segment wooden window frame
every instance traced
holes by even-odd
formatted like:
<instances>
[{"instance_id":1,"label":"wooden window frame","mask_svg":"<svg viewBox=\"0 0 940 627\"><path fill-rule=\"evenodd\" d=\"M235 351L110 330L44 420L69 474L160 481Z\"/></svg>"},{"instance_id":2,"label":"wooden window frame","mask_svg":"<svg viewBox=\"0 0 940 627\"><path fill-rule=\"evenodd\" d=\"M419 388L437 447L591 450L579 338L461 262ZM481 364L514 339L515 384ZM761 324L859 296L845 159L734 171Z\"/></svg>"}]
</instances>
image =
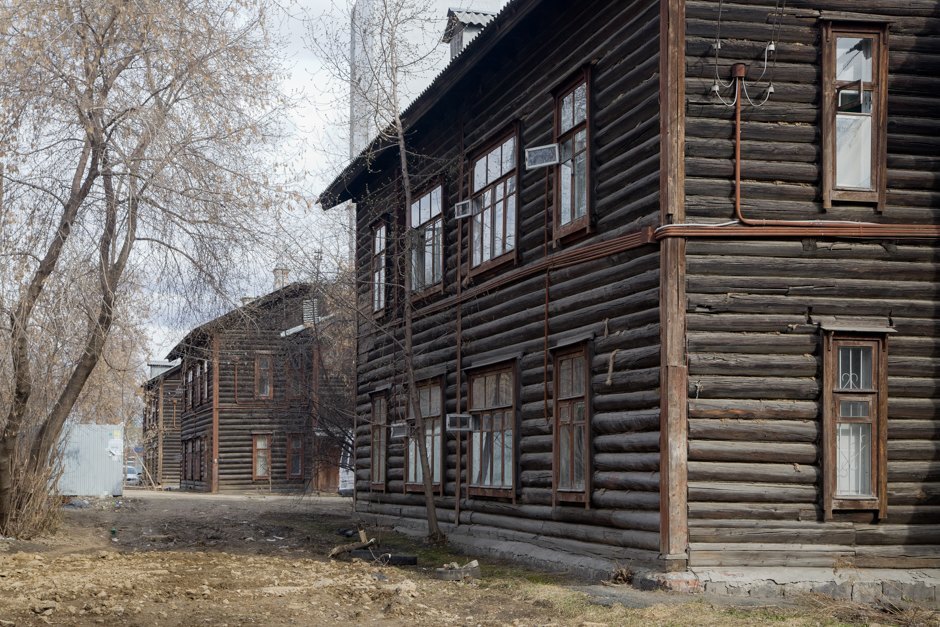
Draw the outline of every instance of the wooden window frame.
<instances>
[{"instance_id":1,"label":"wooden window frame","mask_svg":"<svg viewBox=\"0 0 940 627\"><path fill-rule=\"evenodd\" d=\"M185 401L185 407L192 409L195 406L193 397L194 395L193 381L194 375L192 367L188 367L186 370L186 379L185 392L186 396Z\"/></svg>"},{"instance_id":2,"label":"wooden window frame","mask_svg":"<svg viewBox=\"0 0 940 627\"><path fill-rule=\"evenodd\" d=\"M256 354L254 364L255 368L254 377L254 388L255 398L259 400L270 400L274 398L274 358L273 353L265 352ZM268 390L266 394L262 394L260 386L261 382L262 370L261 364L262 360L266 360L268 364Z\"/></svg>"},{"instance_id":3,"label":"wooden window frame","mask_svg":"<svg viewBox=\"0 0 940 627\"><path fill-rule=\"evenodd\" d=\"M581 130L585 130L585 215L561 225L561 182L562 164L555 165L553 216L553 240L574 239L577 235L591 233L593 207L592 178L592 111L591 100L592 94L590 65L580 69L575 76L554 91L554 140L560 150L563 142L574 137ZM576 91L582 85L584 85L586 102L585 119L564 132L561 129L561 111L564 98Z\"/></svg>"},{"instance_id":4,"label":"wooden window frame","mask_svg":"<svg viewBox=\"0 0 940 627\"><path fill-rule=\"evenodd\" d=\"M425 426L428 427L428 421L440 423L440 436L439 440L440 452L439 459L434 459L433 448L429 453L429 467L432 471L432 487L437 489L442 494L443 479L445 475L446 443L446 436L444 420L445 401L444 396L444 383L442 377L436 377L415 383L419 391L423 388L438 388L440 401L436 416L424 416ZM411 415L410 403L407 413L409 417L408 423L412 426L405 441L405 491L420 492L424 490L423 475L421 481L416 482L410 481L410 472L415 461L410 454L411 441L417 437L417 427L416 420ZM433 481L433 471L436 465L441 478L437 481Z\"/></svg>"},{"instance_id":5,"label":"wooden window frame","mask_svg":"<svg viewBox=\"0 0 940 627\"><path fill-rule=\"evenodd\" d=\"M388 304L388 255L389 233L388 224L384 221L379 221L372 225L370 232L370 273L369 277L370 287L370 305L373 316L379 318L383 316ZM378 232L382 231L382 248L378 248ZM377 279L377 274L381 269L381 280Z\"/></svg>"},{"instance_id":6,"label":"wooden window frame","mask_svg":"<svg viewBox=\"0 0 940 627\"><path fill-rule=\"evenodd\" d=\"M202 480L205 481L209 476L209 463L208 456L209 458L208 437L204 435L201 438L201 448L202 452L200 458L200 475Z\"/></svg>"},{"instance_id":7,"label":"wooden window frame","mask_svg":"<svg viewBox=\"0 0 940 627\"><path fill-rule=\"evenodd\" d=\"M442 292L446 260L444 230L444 214L445 192L443 181L438 178L429 185L425 186L420 193L416 194L411 207L406 208L405 221L408 233L411 238L411 251L412 257L410 261L411 279L411 297L419 299L432 294ZM435 223L437 224L439 241L438 261L440 269L440 273L436 280L431 283L417 286L415 257L417 248L419 234L425 234ZM440 192L439 212L435 215L431 215L427 220L414 224L413 213L415 204L420 205L420 201L424 198L431 195L436 191Z\"/></svg>"},{"instance_id":8,"label":"wooden window frame","mask_svg":"<svg viewBox=\"0 0 940 627\"><path fill-rule=\"evenodd\" d=\"M513 124L508 128L503 130L483 148L473 151L470 161L470 198L473 209L471 217L467 219L468 227L467 260L470 277L474 276L516 260L519 246L519 217L521 197L520 137L521 133L518 124ZM475 217L484 213L479 207L485 194L501 185L508 184L510 178L515 178L515 189L511 194L513 198L514 213L512 230L513 244L511 248L476 265L474 263L475 252L474 245L474 227ZM512 170L503 174L497 179L475 191L475 167L478 160L483 159L496 148L501 146L511 139L513 140ZM510 195L505 195L500 202L504 202L503 221L503 231L505 239L508 212L504 209Z\"/></svg>"},{"instance_id":9,"label":"wooden window frame","mask_svg":"<svg viewBox=\"0 0 940 627\"><path fill-rule=\"evenodd\" d=\"M834 201L874 204L877 211L883 211L886 203L887 161L888 32L888 25L883 23L839 21L822 21L822 81L822 117L823 209L830 209ZM836 117L838 110L836 99L840 86L835 79L836 73L836 51L837 37L852 37L873 38L872 71L872 82L864 85L872 90L872 123L871 190L836 187L836 154L837 148Z\"/></svg>"},{"instance_id":10,"label":"wooden window frame","mask_svg":"<svg viewBox=\"0 0 940 627\"><path fill-rule=\"evenodd\" d=\"M210 365L208 360L202 360L202 366L203 378L201 392L203 401L207 403L210 398L209 389L209 383L210 379L209 375L210 369Z\"/></svg>"},{"instance_id":11,"label":"wooden window frame","mask_svg":"<svg viewBox=\"0 0 940 627\"><path fill-rule=\"evenodd\" d=\"M519 394L518 385L518 370L516 360L483 367L469 371L467 404L469 413L473 418L473 422L479 425L480 429L471 429L467 436L467 490L469 495L502 498L511 497L515 501L519 478L518 463L519 438L518 415L517 411ZM509 429L504 428L499 430L504 436L507 431L512 432L511 460L503 465L503 477L508 467L512 472L512 481L510 486L497 486L474 485L473 471L475 451L473 441L476 432L485 433L481 414L494 410L502 410L502 414L509 416L510 425ZM474 406L474 386L489 375L507 373L512 377L510 384L512 397L511 404L479 408ZM491 467L495 456L490 455ZM493 429L493 434L498 430Z\"/></svg>"},{"instance_id":12,"label":"wooden window frame","mask_svg":"<svg viewBox=\"0 0 940 627\"><path fill-rule=\"evenodd\" d=\"M306 468L305 460L306 448L303 433L296 432L287 434L286 445L286 473L288 480L303 480ZM300 443L299 453L300 457L300 472L295 474L292 470L292 458L293 452L292 445L299 441Z\"/></svg>"},{"instance_id":13,"label":"wooden window frame","mask_svg":"<svg viewBox=\"0 0 940 627\"><path fill-rule=\"evenodd\" d=\"M273 455L273 433L269 432L251 433L252 441L252 456L251 463L253 481L266 480L270 480L272 475ZM263 475L257 473L257 463L259 447L257 446L259 438L266 438L268 444L266 449L259 449L267 451L268 466L267 467L267 474Z\"/></svg>"},{"instance_id":14,"label":"wooden window frame","mask_svg":"<svg viewBox=\"0 0 940 627\"><path fill-rule=\"evenodd\" d=\"M593 464L591 430L592 421L591 368L592 352L587 344L567 346L553 351L553 442L552 457L553 463L552 482L553 504L561 502L583 503L586 507L590 507L590 498L592 487L592 472ZM562 426L560 420L562 404L572 404L580 399L584 406L583 423L579 426L582 431L583 453L583 488L577 490L560 488L560 455L561 451L560 440ZM560 361L578 356L583 360L582 371L582 394L560 398ZM571 450L570 468L574 469L573 446ZM569 428L573 435L578 426L572 424Z\"/></svg>"},{"instance_id":15,"label":"wooden window frame","mask_svg":"<svg viewBox=\"0 0 940 627\"><path fill-rule=\"evenodd\" d=\"M288 400L296 400L306 398L304 385L307 381L307 363L305 351L299 347L295 347L287 352L285 360L286 364L286 379L287 389L286 396Z\"/></svg>"},{"instance_id":16,"label":"wooden window frame","mask_svg":"<svg viewBox=\"0 0 940 627\"><path fill-rule=\"evenodd\" d=\"M389 438L388 421L388 396L384 393L372 394L370 402L370 490L375 491L385 491L387 484L388 442ZM382 412L378 415L377 406L382 406ZM376 447L377 440L381 442L381 448ZM381 414L381 421L377 418ZM375 472L378 467L379 473Z\"/></svg>"},{"instance_id":17,"label":"wooden window frame","mask_svg":"<svg viewBox=\"0 0 940 627\"><path fill-rule=\"evenodd\" d=\"M824 335L823 389L823 498L824 520L832 520L834 511L852 510L875 511L879 520L887 517L887 413L888 409L887 360L887 333L858 333L826 331ZM863 422L871 425L871 496L852 497L838 496L837 491L838 462L837 445L837 427L840 422ZM870 347L872 351L872 377L873 389L846 390L838 387L836 381L838 374L838 349L842 347ZM838 402L850 399L869 401L870 413L876 414L865 419L840 418Z\"/></svg>"}]
</instances>

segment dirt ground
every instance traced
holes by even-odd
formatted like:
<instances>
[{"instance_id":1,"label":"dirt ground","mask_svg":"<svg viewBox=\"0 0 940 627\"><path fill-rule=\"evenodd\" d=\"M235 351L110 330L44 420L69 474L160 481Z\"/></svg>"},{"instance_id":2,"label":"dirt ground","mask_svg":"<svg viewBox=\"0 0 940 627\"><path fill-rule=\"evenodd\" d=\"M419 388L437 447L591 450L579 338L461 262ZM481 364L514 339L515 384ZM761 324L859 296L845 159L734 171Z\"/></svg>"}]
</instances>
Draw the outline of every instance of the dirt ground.
<instances>
[{"instance_id":1,"label":"dirt ground","mask_svg":"<svg viewBox=\"0 0 940 627\"><path fill-rule=\"evenodd\" d=\"M577 583L481 558L482 579L462 582L435 580L434 568L451 561L465 562L470 558L419 545L388 530L368 529L384 551L418 556L418 566L389 566L375 560L328 560L329 548L352 541L336 533L354 526L350 499L314 497L197 495L174 492L133 491L121 499L77 501L63 509L63 524L57 535L31 542L0 540L0 625L327 625L344 624L433 625L727 625L938 624L935 613L873 614L865 608L832 604L812 597L790 607L729 605L729 601L655 592L639 592L627 587L610 586L614 594L592 595Z\"/></svg>"}]
</instances>

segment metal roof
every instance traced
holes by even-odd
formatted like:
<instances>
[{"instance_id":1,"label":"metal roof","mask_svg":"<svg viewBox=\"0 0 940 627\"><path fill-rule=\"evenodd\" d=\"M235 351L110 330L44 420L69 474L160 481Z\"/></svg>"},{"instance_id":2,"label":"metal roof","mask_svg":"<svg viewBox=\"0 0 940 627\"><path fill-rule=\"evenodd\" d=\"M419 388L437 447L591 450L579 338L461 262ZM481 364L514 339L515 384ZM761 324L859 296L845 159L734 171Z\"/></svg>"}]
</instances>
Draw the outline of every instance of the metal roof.
<instances>
[{"instance_id":1,"label":"metal roof","mask_svg":"<svg viewBox=\"0 0 940 627\"><path fill-rule=\"evenodd\" d=\"M448 19L444 34L441 41L444 43L449 43L457 31L456 27L459 23L465 26L485 27L489 22L493 20L496 14L488 12L470 11L451 8L447 14Z\"/></svg>"},{"instance_id":2,"label":"metal roof","mask_svg":"<svg viewBox=\"0 0 940 627\"><path fill-rule=\"evenodd\" d=\"M249 316L256 313L261 309L269 306L283 299L304 291L310 291L312 283L302 282L295 282L269 293L217 317L193 329L167 354L166 359L171 360L183 357L187 353L187 348L196 344L199 339L207 337L213 329L222 328L242 316Z\"/></svg>"},{"instance_id":3,"label":"metal roof","mask_svg":"<svg viewBox=\"0 0 940 627\"><path fill-rule=\"evenodd\" d=\"M401 114L402 123L406 129L410 128L427 113L452 88L485 58L489 50L508 35L519 21L544 0L511 0L496 13L482 30L437 76L430 84ZM327 187L318 197L317 201L323 209L329 209L351 198L349 186L369 170L370 156L389 148L397 148L393 132L388 138L379 137L373 140Z\"/></svg>"}]
</instances>

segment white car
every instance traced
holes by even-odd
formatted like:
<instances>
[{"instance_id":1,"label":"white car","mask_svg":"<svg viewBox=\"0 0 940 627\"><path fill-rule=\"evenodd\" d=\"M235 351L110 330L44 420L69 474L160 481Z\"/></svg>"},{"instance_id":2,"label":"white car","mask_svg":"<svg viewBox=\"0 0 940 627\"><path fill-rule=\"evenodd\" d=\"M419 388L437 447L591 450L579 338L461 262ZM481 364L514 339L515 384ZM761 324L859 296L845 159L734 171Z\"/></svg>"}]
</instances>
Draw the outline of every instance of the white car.
<instances>
[{"instance_id":1,"label":"white car","mask_svg":"<svg viewBox=\"0 0 940 627\"><path fill-rule=\"evenodd\" d=\"M140 473L133 469L129 469L126 473L125 480L125 485L130 486L137 486L141 484L141 478Z\"/></svg>"}]
</instances>

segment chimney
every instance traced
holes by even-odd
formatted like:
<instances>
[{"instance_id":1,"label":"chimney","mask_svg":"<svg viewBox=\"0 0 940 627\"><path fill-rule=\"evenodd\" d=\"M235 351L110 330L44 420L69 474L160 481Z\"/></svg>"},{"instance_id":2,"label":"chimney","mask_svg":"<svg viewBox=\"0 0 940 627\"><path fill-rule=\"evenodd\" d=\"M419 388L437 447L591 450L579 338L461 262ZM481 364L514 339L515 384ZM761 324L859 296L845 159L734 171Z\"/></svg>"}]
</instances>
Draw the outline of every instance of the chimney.
<instances>
[{"instance_id":1,"label":"chimney","mask_svg":"<svg viewBox=\"0 0 940 627\"><path fill-rule=\"evenodd\" d=\"M273 269L274 279L274 289L278 290L287 286L288 283L289 269L281 267L277 267Z\"/></svg>"},{"instance_id":2,"label":"chimney","mask_svg":"<svg viewBox=\"0 0 940 627\"><path fill-rule=\"evenodd\" d=\"M493 13L454 9L449 9L447 16L447 26L440 42L450 44L450 57L451 61L459 55L463 50L484 28L495 16Z\"/></svg>"}]
</instances>

